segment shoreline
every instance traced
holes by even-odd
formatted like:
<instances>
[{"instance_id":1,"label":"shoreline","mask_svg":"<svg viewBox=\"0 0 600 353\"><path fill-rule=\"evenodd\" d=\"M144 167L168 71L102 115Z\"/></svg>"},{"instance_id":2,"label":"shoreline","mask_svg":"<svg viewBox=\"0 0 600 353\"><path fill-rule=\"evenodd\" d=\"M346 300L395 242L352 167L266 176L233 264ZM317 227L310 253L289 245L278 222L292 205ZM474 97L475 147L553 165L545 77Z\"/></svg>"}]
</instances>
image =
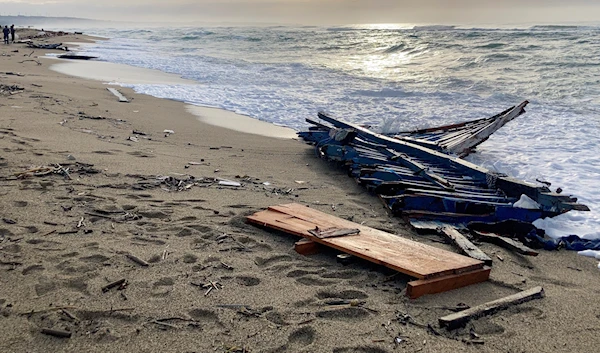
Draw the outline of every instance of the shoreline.
<instances>
[{"instance_id":1,"label":"shoreline","mask_svg":"<svg viewBox=\"0 0 600 353\"><path fill-rule=\"evenodd\" d=\"M245 223L245 216L273 205L295 202L365 225L454 252L453 248L432 236L420 236L405 227L403 220L389 216L379 201L340 170L314 156L314 148L296 140L269 138L207 124L191 114L184 103L138 94L128 88L118 89L132 101L120 104L102 82L64 75L50 70L46 61L22 62L23 46L0 46L5 91L0 106L0 217L0 348L5 352L207 351L298 352L394 352L399 350L428 352L591 351L600 344L596 331L600 313L593 305L600 291L595 260L566 251L544 252L532 259L489 244L480 244L482 250L494 257L491 281L409 301L405 295L408 277L359 260L347 265L336 261L336 252L328 250L307 257L292 250L298 238L268 231ZM450 332L438 327L437 320L460 302L473 306L539 285L543 286L546 297L473 321L467 327ZM58 338L41 333L44 328L68 332L70 338ZM329 304L337 300L359 300L363 306ZM69 169L68 178L61 169L45 174L46 168L57 165ZM219 185L220 179L239 181L240 187ZM219 288L207 292L202 286L213 283ZM143 260L148 266L132 261L128 254ZM123 285L106 289L110 283L121 280ZM472 343L473 332L485 343ZM33 59L48 52L36 49Z\"/></svg>"},{"instance_id":2,"label":"shoreline","mask_svg":"<svg viewBox=\"0 0 600 353\"><path fill-rule=\"evenodd\" d=\"M199 82L186 79L174 74L166 73L162 71L103 61L82 61L58 59L62 61L53 65L49 69L65 75L74 76L86 79L90 79L104 82L104 84L122 86L140 84L155 84L174 85L185 84L202 86ZM221 108L197 105L181 102L187 105L187 110L196 116L198 120L216 126L241 132L246 133L281 139L296 138L296 131L291 128L277 125ZM87 44L92 44L95 40L108 39L99 37L88 37L86 41L78 42L67 42L76 47ZM57 59L51 57L43 57L47 59Z\"/></svg>"},{"instance_id":3,"label":"shoreline","mask_svg":"<svg viewBox=\"0 0 600 353\"><path fill-rule=\"evenodd\" d=\"M62 61L51 65L50 69L62 74L100 81L108 85L121 86L125 85L146 84L171 85L193 85L202 86L198 82L181 78L177 75L166 73L160 71L101 61L69 61L65 59L57 59ZM201 121L212 125L234 130L241 132L275 138L296 138L295 130L265 122L254 118L219 108L201 106L180 102L186 105L186 109ZM46 59L55 60L51 57Z\"/></svg>"}]
</instances>

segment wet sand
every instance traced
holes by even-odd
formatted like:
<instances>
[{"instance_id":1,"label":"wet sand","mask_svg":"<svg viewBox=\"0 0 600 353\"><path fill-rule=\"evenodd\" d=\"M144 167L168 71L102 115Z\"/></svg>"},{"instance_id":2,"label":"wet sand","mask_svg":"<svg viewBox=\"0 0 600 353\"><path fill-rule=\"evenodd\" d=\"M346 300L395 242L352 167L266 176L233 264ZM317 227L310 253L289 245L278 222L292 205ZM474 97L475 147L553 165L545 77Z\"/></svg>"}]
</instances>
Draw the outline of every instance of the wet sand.
<instances>
[{"instance_id":1,"label":"wet sand","mask_svg":"<svg viewBox=\"0 0 600 353\"><path fill-rule=\"evenodd\" d=\"M106 74L96 81L48 70L57 61L37 58L48 51L31 49L16 44L0 47L2 90L0 97L0 346L1 352L392 352L594 352L600 344L600 282L595 260L566 251L542 252L537 258L525 257L486 243L480 247L495 260L489 282L409 301L404 294L408 277L366 262L337 263L335 250L304 257L293 251L294 237L245 224L244 216L276 204L296 202L410 239L451 250L435 236L419 236L406 227L401 219L389 217L379 200L359 186L340 169L315 157L314 148L285 135L274 138L224 128L205 121L229 120L232 113L209 108L190 108L182 103L135 94L131 89L118 88L131 102L121 104L106 88ZM539 285L543 286L547 296L474 321L452 332L438 327L437 319L461 303L472 306ZM179 79L124 69L118 75L145 80ZM66 42L86 40L81 35L45 39ZM42 332L48 328L71 335L63 339ZM238 181L239 187L220 185L221 180ZM340 300L357 300L361 305L339 304ZM252 126L248 117L237 117Z\"/></svg>"}]
</instances>

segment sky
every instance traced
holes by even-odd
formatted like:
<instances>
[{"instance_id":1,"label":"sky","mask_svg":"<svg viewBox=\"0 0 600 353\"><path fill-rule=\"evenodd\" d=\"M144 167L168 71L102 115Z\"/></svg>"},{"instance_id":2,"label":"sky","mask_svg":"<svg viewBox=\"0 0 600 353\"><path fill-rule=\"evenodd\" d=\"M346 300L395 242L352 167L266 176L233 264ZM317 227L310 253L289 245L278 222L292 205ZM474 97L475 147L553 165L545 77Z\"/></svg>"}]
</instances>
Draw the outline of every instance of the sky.
<instances>
[{"instance_id":1,"label":"sky","mask_svg":"<svg viewBox=\"0 0 600 353\"><path fill-rule=\"evenodd\" d=\"M535 23L544 24L600 21L600 1L596 0L385 0L92 0L0 0L0 15L59 16L135 22L174 22L178 23L229 22L257 23L306 24L314 25L374 23L481 24L502 24Z\"/></svg>"}]
</instances>

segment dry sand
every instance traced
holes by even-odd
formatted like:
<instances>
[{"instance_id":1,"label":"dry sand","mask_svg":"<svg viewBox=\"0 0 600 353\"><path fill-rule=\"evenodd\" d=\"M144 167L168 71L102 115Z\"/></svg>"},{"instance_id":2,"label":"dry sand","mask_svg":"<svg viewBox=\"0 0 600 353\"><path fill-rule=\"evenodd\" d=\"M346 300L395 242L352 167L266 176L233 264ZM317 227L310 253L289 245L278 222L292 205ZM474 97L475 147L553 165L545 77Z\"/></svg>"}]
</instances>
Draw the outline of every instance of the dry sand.
<instances>
[{"instance_id":1,"label":"dry sand","mask_svg":"<svg viewBox=\"0 0 600 353\"><path fill-rule=\"evenodd\" d=\"M295 237L268 231L244 223L244 216L274 204L298 202L335 215L439 247L451 249L433 237L418 236L406 228L401 220L389 217L377 198L358 186L339 169L316 158L312 147L290 138L269 138L202 123L181 103L139 95L128 89L120 89L132 102L120 103L107 91L105 83L65 75L47 69L57 61L37 58L46 51L28 49L23 45L0 45L0 74L3 91L0 100L0 352L454 352L596 352L600 346L600 282L595 260L566 251L541 253L537 258L527 258L485 243L480 247L495 258L490 282L409 301L404 294L408 278L381 267L358 261L348 265L337 263L333 250L306 257L293 252ZM453 331L438 328L437 319L459 303L475 305L538 285L545 287L545 297L469 323L466 328ZM54 163L69 169L71 180L60 174L14 176L18 173ZM71 338L58 338L41 333L44 328L70 331ZM202 112L207 120L225 118L229 113L206 108ZM363 306L327 305L334 299L359 299ZM174 182L195 177L193 186L178 192ZM241 182L241 187L219 186L215 177ZM81 35L46 39L52 41L82 41ZM105 285L123 278L126 285L103 291ZM125 255L132 254L150 263L147 268L139 265ZM145 132L132 142L133 130ZM161 182L158 175L176 178ZM11 85L24 89L10 93ZM405 323L409 314L413 323Z\"/></svg>"}]
</instances>

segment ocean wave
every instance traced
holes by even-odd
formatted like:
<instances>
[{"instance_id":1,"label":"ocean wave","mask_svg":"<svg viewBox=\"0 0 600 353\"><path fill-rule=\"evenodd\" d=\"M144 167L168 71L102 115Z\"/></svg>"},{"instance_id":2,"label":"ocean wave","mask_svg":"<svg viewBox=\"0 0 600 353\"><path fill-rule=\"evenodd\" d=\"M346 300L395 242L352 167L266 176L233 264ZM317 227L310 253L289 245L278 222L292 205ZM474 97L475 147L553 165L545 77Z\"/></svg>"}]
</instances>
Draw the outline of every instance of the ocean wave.
<instances>
[{"instance_id":1,"label":"ocean wave","mask_svg":"<svg viewBox=\"0 0 600 353\"><path fill-rule=\"evenodd\" d=\"M530 28L530 29L537 30L575 30L580 29L580 27L576 25L535 25L531 27Z\"/></svg>"},{"instance_id":2,"label":"ocean wave","mask_svg":"<svg viewBox=\"0 0 600 353\"><path fill-rule=\"evenodd\" d=\"M477 46L474 48L481 49L494 49L501 48L507 46L507 44L505 43L489 43L483 45Z\"/></svg>"},{"instance_id":3,"label":"ocean wave","mask_svg":"<svg viewBox=\"0 0 600 353\"><path fill-rule=\"evenodd\" d=\"M455 30L457 26L451 25L424 25L420 26L415 26L411 29L413 30L418 31L444 31Z\"/></svg>"},{"instance_id":4,"label":"ocean wave","mask_svg":"<svg viewBox=\"0 0 600 353\"><path fill-rule=\"evenodd\" d=\"M383 53L392 53L403 50L406 48L406 45L402 43L400 44L394 45L384 50L383 49Z\"/></svg>"}]
</instances>

